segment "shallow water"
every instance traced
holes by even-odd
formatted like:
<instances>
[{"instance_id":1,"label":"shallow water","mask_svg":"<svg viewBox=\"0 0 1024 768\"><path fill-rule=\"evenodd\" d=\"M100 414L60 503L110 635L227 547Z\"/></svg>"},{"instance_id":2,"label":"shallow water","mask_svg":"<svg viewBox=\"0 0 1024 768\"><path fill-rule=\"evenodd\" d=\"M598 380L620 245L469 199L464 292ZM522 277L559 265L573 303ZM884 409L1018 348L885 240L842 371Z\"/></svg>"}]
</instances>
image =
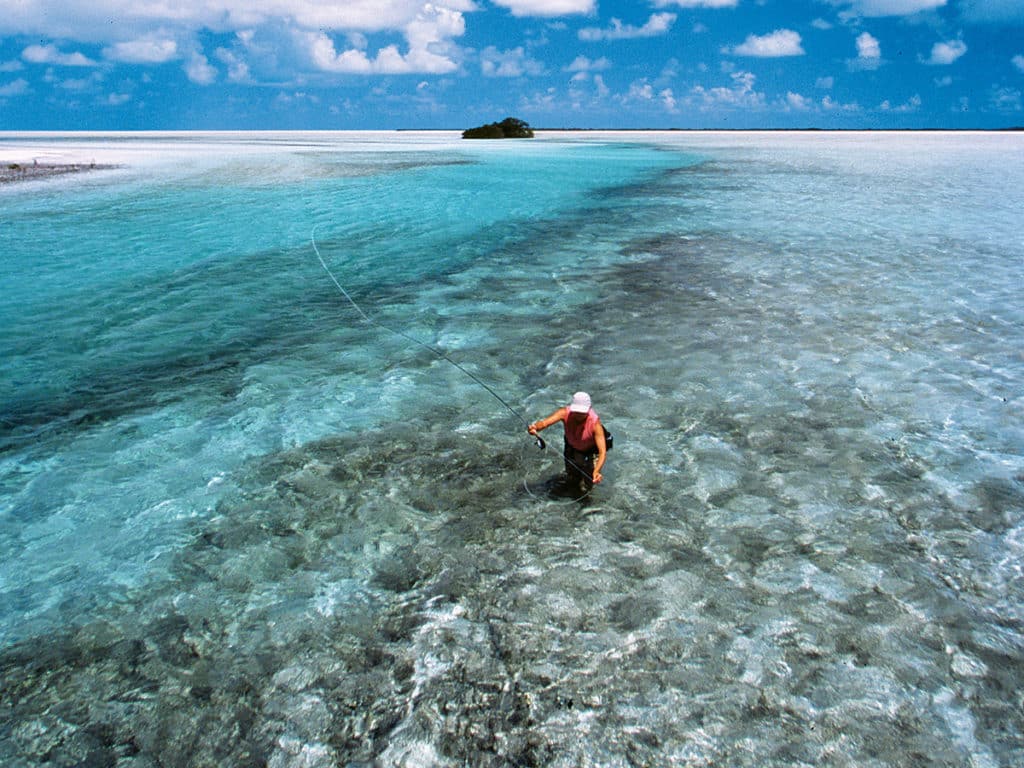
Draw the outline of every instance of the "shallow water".
<instances>
[{"instance_id":1,"label":"shallow water","mask_svg":"<svg viewBox=\"0 0 1024 768\"><path fill-rule=\"evenodd\" d=\"M83 185L51 183L4 194L4 342L0 608L5 719L0 754L12 764L527 765L1018 765L1024 757L1022 578L1024 317L1019 304L1024 248L1017 224L1024 159L1015 135L622 134L557 136L526 144L466 146L434 136L283 142L161 147L181 161L92 177ZM556 450L536 451L514 416L468 377L422 348L359 319L317 263L309 238L315 225L317 245L343 285L375 319L425 341L466 365L532 421L585 387L617 437L603 484L580 502L551 492L561 464Z\"/></svg>"}]
</instances>

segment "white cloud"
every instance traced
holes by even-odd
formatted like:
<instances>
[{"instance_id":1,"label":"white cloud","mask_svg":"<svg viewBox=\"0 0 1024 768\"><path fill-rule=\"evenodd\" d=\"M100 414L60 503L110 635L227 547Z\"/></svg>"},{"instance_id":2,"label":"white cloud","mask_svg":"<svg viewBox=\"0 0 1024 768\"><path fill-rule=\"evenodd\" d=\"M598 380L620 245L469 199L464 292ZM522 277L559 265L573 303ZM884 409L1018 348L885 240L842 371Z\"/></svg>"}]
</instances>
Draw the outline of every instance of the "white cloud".
<instances>
[{"instance_id":1,"label":"white cloud","mask_svg":"<svg viewBox=\"0 0 1024 768\"><path fill-rule=\"evenodd\" d=\"M305 37L310 57L317 68L323 72L353 74L403 74L420 73L439 74L450 73L460 67L455 58L459 52L450 39L464 34L465 22L461 12L426 4L419 15L407 24L404 31L409 50L404 56L394 44L383 48L372 59L362 50L350 48L339 53L332 38L322 31L306 33Z\"/></svg>"},{"instance_id":2,"label":"white cloud","mask_svg":"<svg viewBox=\"0 0 1024 768\"><path fill-rule=\"evenodd\" d=\"M947 75L943 77L933 79L936 87L942 88L951 86L953 82L953 78Z\"/></svg>"},{"instance_id":3,"label":"white cloud","mask_svg":"<svg viewBox=\"0 0 1024 768\"><path fill-rule=\"evenodd\" d=\"M97 62L90 59L80 52L70 53L63 53L53 44L47 45L32 45L25 48L22 54L23 59L31 63L75 67L88 67L97 66Z\"/></svg>"},{"instance_id":4,"label":"white cloud","mask_svg":"<svg viewBox=\"0 0 1024 768\"><path fill-rule=\"evenodd\" d=\"M593 13L596 9L595 0L490 0L496 5L508 9L515 17L555 17L569 15L587 15Z\"/></svg>"},{"instance_id":5,"label":"white cloud","mask_svg":"<svg viewBox=\"0 0 1024 768\"><path fill-rule=\"evenodd\" d=\"M862 60L876 60L881 58L881 53L879 40L867 32L864 32L856 38L856 45L858 53L858 58Z\"/></svg>"},{"instance_id":6,"label":"white cloud","mask_svg":"<svg viewBox=\"0 0 1024 768\"><path fill-rule=\"evenodd\" d=\"M922 104L922 100L919 95L915 95L902 105L894 106L887 100L883 101L879 106L880 110L896 113L910 113L918 111Z\"/></svg>"},{"instance_id":7,"label":"white cloud","mask_svg":"<svg viewBox=\"0 0 1024 768\"><path fill-rule=\"evenodd\" d=\"M821 102L822 108L827 111L837 111L856 112L860 111L860 106L855 102L844 104L836 101L829 96L826 95Z\"/></svg>"},{"instance_id":8,"label":"white cloud","mask_svg":"<svg viewBox=\"0 0 1024 768\"><path fill-rule=\"evenodd\" d=\"M671 58L666 62L661 71L658 79L661 81L670 81L676 78L679 73L680 64L679 60L675 58Z\"/></svg>"},{"instance_id":9,"label":"white cloud","mask_svg":"<svg viewBox=\"0 0 1024 768\"><path fill-rule=\"evenodd\" d=\"M110 60L127 63L146 64L161 64L177 58L178 52L177 42L169 39L148 38L132 41L119 42L104 49L104 56Z\"/></svg>"},{"instance_id":10,"label":"white cloud","mask_svg":"<svg viewBox=\"0 0 1024 768\"><path fill-rule=\"evenodd\" d=\"M812 102L807 98L799 94L792 92L788 92L786 96L786 105L789 109L797 111L806 111L810 109Z\"/></svg>"},{"instance_id":11,"label":"white cloud","mask_svg":"<svg viewBox=\"0 0 1024 768\"><path fill-rule=\"evenodd\" d=\"M365 31L404 31L420 16L429 16L438 9L450 12L471 12L479 9L473 0L393 0L18 0L0 16L0 34L45 35L54 39L66 38L107 44L113 49L127 40L175 39L184 50L195 46L184 44L192 39L203 28L220 34L267 27L283 28L286 32L330 30L342 32Z\"/></svg>"},{"instance_id":12,"label":"white cloud","mask_svg":"<svg viewBox=\"0 0 1024 768\"><path fill-rule=\"evenodd\" d=\"M815 87L819 89L829 90L834 87L834 77L830 76L824 76L820 77L816 80Z\"/></svg>"},{"instance_id":13,"label":"white cloud","mask_svg":"<svg viewBox=\"0 0 1024 768\"><path fill-rule=\"evenodd\" d=\"M948 0L844 0L839 4L851 6L850 13L855 16L876 17L911 15L923 11L932 10L946 5Z\"/></svg>"},{"instance_id":14,"label":"white cloud","mask_svg":"<svg viewBox=\"0 0 1024 768\"><path fill-rule=\"evenodd\" d=\"M643 81L631 83L629 91L625 98L628 101L651 101L654 97L654 90L650 83Z\"/></svg>"},{"instance_id":15,"label":"white cloud","mask_svg":"<svg viewBox=\"0 0 1024 768\"><path fill-rule=\"evenodd\" d=\"M465 32L465 20L462 12L426 4L421 13L406 26L405 33L410 49L407 60L416 67L422 67L425 72L451 71L457 68L451 58L451 54L455 53L454 47L450 42L450 38L462 36Z\"/></svg>"},{"instance_id":16,"label":"white cloud","mask_svg":"<svg viewBox=\"0 0 1024 768\"><path fill-rule=\"evenodd\" d=\"M131 94L115 93L110 93L103 103L109 106L113 106L115 107L123 105L131 100Z\"/></svg>"},{"instance_id":17,"label":"white cloud","mask_svg":"<svg viewBox=\"0 0 1024 768\"><path fill-rule=\"evenodd\" d=\"M16 0L0 14L0 35L42 36L54 40L77 40L103 46L103 59L126 64L157 65L176 60L199 82L210 78L209 70L191 59L191 51L200 50L198 35L205 30L220 35L236 34L237 43L218 50L206 66L218 66L218 59L228 65L226 77L233 82L252 82L254 71L301 85L309 73L301 70L302 65L323 71L381 73L416 72L449 72L458 68L465 55L451 40L464 32L463 14L482 9L478 0ZM516 13L545 15L594 11L596 0L495 0ZM87 57L60 51L44 43L31 48L28 55L52 65L88 65ZM381 51L368 51L365 33L398 33L406 42L381 43ZM235 51L233 58L223 52Z\"/></svg>"},{"instance_id":18,"label":"white cloud","mask_svg":"<svg viewBox=\"0 0 1024 768\"><path fill-rule=\"evenodd\" d=\"M215 82L218 72L209 62L205 55L194 51L184 69L190 81L200 85L209 85Z\"/></svg>"},{"instance_id":19,"label":"white cloud","mask_svg":"<svg viewBox=\"0 0 1024 768\"><path fill-rule=\"evenodd\" d=\"M611 19L611 27L607 29L592 28L583 28L578 32L579 39L586 41L615 40L657 37L669 32L677 17L671 13L652 14L646 23L640 27L625 25L617 18Z\"/></svg>"},{"instance_id":20,"label":"white cloud","mask_svg":"<svg viewBox=\"0 0 1024 768\"><path fill-rule=\"evenodd\" d=\"M1007 87L993 87L990 97L990 102L995 109L1005 112L1019 112L1022 108L1022 96L1019 90Z\"/></svg>"},{"instance_id":21,"label":"white cloud","mask_svg":"<svg viewBox=\"0 0 1024 768\"><path fill-rule=\"evenodd\" d=\"M58 81L56 77L47 78L47 81L55 84L63 90L74 91L88 91L94 89L96 85L102 81L102 76L99 72L95 72L90 76L79 78L71 78Z\"/></svg>"},{"instance_id":22,"label":"white cloud","mask_svg":"<svg viewBox=\"0 0 1024 768\"><path fill-rule=\"evenodd\" d=\"M694 87L691 92L698 102L702 111L719 108L734 108L759 109L763 107L765 102L764 95L754 90L755 76L748 72L736 72L730 75L733 81L732 87L719 87L708 89L698 86Z\"/></svg>"},{"instance_id":23,"label":"white cloud","mask_svg":"<svg viewBox=\"0 0 1024 768\"><path fill-rule=\"evenodd\" d=\"M654 0L653 5L656 7L661 7L676 6L687 9L694 8L707 8L712 9L737 7L739 0Z\"/></svg>"},{"instance_id":24,"label":"white cloud","mask_svg":"<svg viewBox=\"0 0 1024 768\"><path fill-rule=\"evenodd\" d=\"M319 96L301 91L297 91L292 93L280 92L275 99L275 103L278 107L282 107L286 108L298 104L310 103L315 105L321 103Z\"/></svg>"},{"instance_id":25,"label":"white cloud","mask_svg":"<svg viewBox=\"0 0 1024 768\"><path fill-rule=\"evenodd\" d=\"M10 73L24 70L24 66L20 60L12 60L11 61L0 63L0 73Z\"/></svg>"},{"instance_id":26,"label":"white cloud","mask_svg":"<svg viewBox=\"0 0 1024 768\"><path fill-rule=\"evenodd\" d=\"M1024 55L1016 55L1011 60L1014 66L1024 74Z\"/></svg>"},{"instance_id":27,"label":"white cloud","mask_svg":"<svg viewBox=\"0 0 1024 768\"><path fill-rule=\"evenodd\" d=\"M626 104L633 102L654 103L660 103L667 113L678 113L679 109L678 101L671 88L663 88L657 91L654 86L645 79L631 83L628 93L620 97L621 103Z\"/></svg>"},{"instance_id":28,"label":"white cloud","mask_svg":"<svg viewBox=\"0 0 1024 768\"><path fill-rule=\"evenodd\" d=\"M763 36L749 35L743 43L730 49L726 49L722 52L743 56L771 58L804 55L804 51L801 45L801 37L797 32L786 29L781 29Z\"/></svg>"},{"instance_id":29,"label":"white cloud","mask_svg":"<svg viewBox=\"0 0 1024 768\"><path fill-rule=\"evenodd\" d=\"M960 40L955 40L951 41L937 43L933 46L930 58L925 63L932 65L948 65L953 63L967 52L967 45Z\"/></svg>"},{"instance_id":30,"label":"white cloud","mask_svg":"<svg viewBox=\"0 0 1024 768\"><path fill-rule=\"evenodd\" d=\"M585 56L579 55L565 70L569 72L590 72L607 70L611 65L610 60L604 57L594 60L592 60Z\"/></svg>"},{"instance_id":31,"label":"white cloud","mask_svg":"<svg viewBox=\"0 0 1024 768\"><path fill-rule=\"evenodd\" d=\"M816 29L824 31L832 29L833 25L829 22L825 20L820 18L815 18L811 23L812 27Z\"/></svg>"},{"instance_id":32,"label":"white cloud","mask_svg":"<svg viewBox=\"0 0 1024 768\"><path fill-rule=\"evenodd\" d=\"M248 63L237 54L225 48L217 48L214 55L228 68L227 75L229 81L240 83L248 82L250 79L250 71Z\"/></svg>"},{"instance_id":33,"label":"white cloud","mask_svg":"<svg viewBox=\"0 0 1024 768\"><path fill-rule=\"evenodd\" d=\"M867 32L863 32L856 38L857 58L846 61L850 70L876 70L882 63L880 44L877 38Z\"/></svg>"},{"instance_id":34,"label":"white cloud","mask_svg":"<svg viewBox=\"0 0 1024 768\"><path fill-rule=\"evenodd\" d=\"M355 49L348 49L338 54L333 40L323 32L308 34L309 53L315 66L319 69L326 72L352 74L398 73L409 71L395 45L380 50L376 59L372 60L362 51Z\"/></svg>"},{"instance_id":35,"label":"white cloud","mask_svg":"<svg viewBox=\"0 0 1024 768\"><path fill-rule=\"evenodd\" d=\"M506 51L499 51L495 46L490 46L481 52L481 71L483 75L490 77L520 77L524 75L539 75L544 73L544 65L540 62L529 58L522 46Z\"/></svg>"},{"instance_id":36,"label":"white cloud","mask_svg":"<svg viewBox=\"0 0 1024 768\"><path fill-rule=\"evenodd\" d=\"M659 92L659 98L662 104L669 113L677 113L678 111L677 101L671 89L666 88Z\"/></svg>"},{"instance_id":37,"label":"white cloud","mask_svg":"<svg viewBox=\"0 0 1024 768\"><path fill-rule=\"evenodd\" d=\"M557 93L554 87L550 87L544 92L538 92L530 97L523 96L520 100L520 106L525 111L537 111L544 112L551 111L556 105L556 99Z\"/></svg>"},{"instance_id":38,"label":"white cloud","mask_svg":"<svg viewBox=\"0 0 1024 768\"><path fill-rule=\"evenodd\" d=\"M22 78L20 78L0 86L0 97L8 97L22 95L29 91L29 82Z\"/></svg>"}]
</instances>

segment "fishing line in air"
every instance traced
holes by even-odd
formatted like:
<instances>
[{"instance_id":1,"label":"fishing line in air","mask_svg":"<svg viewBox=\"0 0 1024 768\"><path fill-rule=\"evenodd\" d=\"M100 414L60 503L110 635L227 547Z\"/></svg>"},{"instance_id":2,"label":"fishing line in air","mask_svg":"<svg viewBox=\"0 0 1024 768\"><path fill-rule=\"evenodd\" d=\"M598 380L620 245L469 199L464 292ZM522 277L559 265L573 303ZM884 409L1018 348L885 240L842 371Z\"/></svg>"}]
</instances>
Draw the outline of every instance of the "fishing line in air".
<instances>
[{"instance_id":1,"label":"fishing line in air","mask_svg":"<svg viewBox=\"0 0 1024 768\"><path fill-rule=\"evenodd\" d=\"M363 310L342 285L327 264L318 248L315 237L316 225L311 232L311 244L321 265L337 289L364 321L398 336L419 346L452 365L486 391L501 404L524 425L529 429L530 423L490 386L479 377L442 351L400 330L380 322L370 316ZM542 450L546 448L546 442L538 435L534 435L538 447ZM586 471L564 456L566 462L582 473ZM580 501L592 492L592 485L586 492L571 501ZM524 479L524 486L530 495L536 497Z\"/></svg>"}]
</instances>

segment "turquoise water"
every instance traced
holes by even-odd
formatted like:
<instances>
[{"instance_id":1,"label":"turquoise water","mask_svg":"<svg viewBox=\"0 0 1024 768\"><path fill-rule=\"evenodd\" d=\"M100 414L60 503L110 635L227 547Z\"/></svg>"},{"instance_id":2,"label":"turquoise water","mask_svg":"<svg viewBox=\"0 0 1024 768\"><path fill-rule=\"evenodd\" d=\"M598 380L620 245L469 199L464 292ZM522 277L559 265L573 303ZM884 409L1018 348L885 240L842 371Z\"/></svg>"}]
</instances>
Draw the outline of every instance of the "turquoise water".
<instances>
[{"instance_id":1,"label":"turquoise water","mask_svg":"<svg viewBox=\"0 0 1024 768\"><path fill-rule=\"evenodd\" d=\"M521 267L502 250L536 220L575 210L593 190L628 181L669 162L650 148L536 147L524 152L447 150L402 152L400 157L289 152L267 159L212 164L151 178L131 174L108 181L90 179L88 190L50 186L7 195L4 244L9 264L0 319L9 332L3 343L4 446L7 451L6 594L33 612L69 600L77 603L114 582L132 586L151 575L147 563L193 532L183 521L208 515L220 495L216 486L244 459L352 428L376 426L424 407L412 377L380 377L380 370L410 356L407 340L384 337L361 323L322 270L311 244L314 225L322 252L354 297L386 311L475 270L465 290ZM450 307L428 303L397 325L453 352L487 326L454 323L450 338L438 337ZM278 167L291 161L318 170L308 176ZM16 638L20 610L2 612ZM52 573L70 567L80 576L68 582ZM538 303L544 301L543 273L535 277Z\"/></svg>"},{"instance_id":2,"label":"turquoise water","mask_svg":"<svg viewBox=\"0 0 1024 768\"><path fill-rule=\"evenodd\" d=\"M1024 756L1019 688L1024 639L1020 561L1024 544L1024 312L1018 299L1024 268L1019 221L1024 163L1020 137L1008 134L663 134L556 134L533 142L465 143L444 134L205 136L98 140L89 148L126 155L121 169L0 189L0 238L4 262L0 350L0 662L12 726L0 734L0 755L19 762L322 765L908 765L1017 765ZM603 484L579 502L560 494L557 427L542 454L521 429L584 388L617 437ZM317 261L313 238L333 273L366 314L454 358L509 402L515 415L464 373L420 346L361 319Z\"/></svg>"}]
</instances>

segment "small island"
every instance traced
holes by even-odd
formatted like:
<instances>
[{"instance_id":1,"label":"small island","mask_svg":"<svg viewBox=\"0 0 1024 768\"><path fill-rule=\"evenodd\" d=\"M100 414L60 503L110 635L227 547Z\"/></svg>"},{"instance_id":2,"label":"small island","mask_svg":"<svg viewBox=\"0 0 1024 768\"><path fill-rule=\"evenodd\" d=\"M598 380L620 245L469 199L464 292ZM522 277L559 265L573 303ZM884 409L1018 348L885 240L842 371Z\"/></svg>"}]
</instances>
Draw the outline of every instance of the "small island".
<instances>
[{"instance_id":1,"label":"small island","mask_svg":"<svg viewBox=\"0 0 1024 768\"><path fill-rule=\"evenodd\" d=\"M463 131L462 139L505 139L534 138L534 131L526 122L516 118L509 117L499 123L492 123Z\"/></svg>"}]
</instances>

